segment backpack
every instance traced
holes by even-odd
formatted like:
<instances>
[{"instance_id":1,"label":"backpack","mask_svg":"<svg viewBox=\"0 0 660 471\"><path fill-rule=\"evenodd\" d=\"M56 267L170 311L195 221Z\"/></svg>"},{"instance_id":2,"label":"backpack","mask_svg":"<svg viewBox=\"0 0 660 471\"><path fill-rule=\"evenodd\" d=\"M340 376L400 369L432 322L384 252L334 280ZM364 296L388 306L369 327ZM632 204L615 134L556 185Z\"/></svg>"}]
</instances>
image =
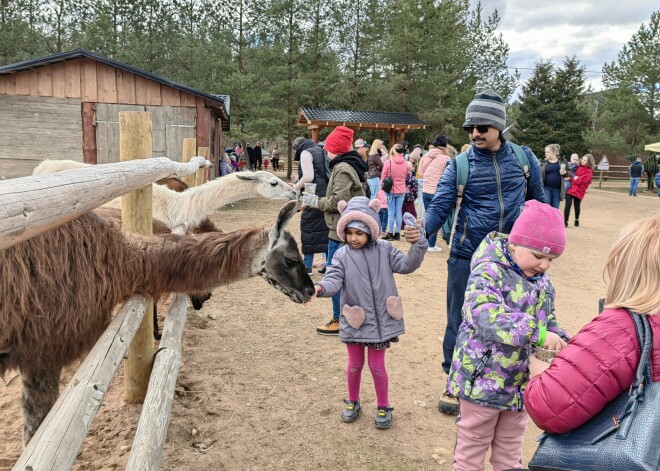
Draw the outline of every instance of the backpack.
<instances>
[{"instance_id":1,"label":"backpack","mask_svg":"<svg viewBox=\"0 0 660 471\"><path fill-rule=\"evenodd\" d=\"M456 191L458 199L455 207L450 212L446 220L441 229L443 239L451 248L451 239L455 226L455 220L460 208L462 198L469 176L469 162L467 152L463 152L455 158L456 174ZM528 190L530 174L528 158L523 149L518 145L510 142L514 154L524 172L527 188Z\"/></svg>"}]
</instances>

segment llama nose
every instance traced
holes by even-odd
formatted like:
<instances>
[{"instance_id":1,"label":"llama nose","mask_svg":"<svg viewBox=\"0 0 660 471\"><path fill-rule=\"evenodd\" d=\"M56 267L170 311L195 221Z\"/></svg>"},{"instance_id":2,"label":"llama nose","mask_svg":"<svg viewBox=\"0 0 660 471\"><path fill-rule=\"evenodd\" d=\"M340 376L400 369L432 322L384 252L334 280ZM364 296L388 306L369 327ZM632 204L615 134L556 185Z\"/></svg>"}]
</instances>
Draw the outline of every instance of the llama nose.
<instances>
[{"instance_id":1,"label":"llama nose","mask_svg":"<svg viewBox=\"0 0 660 471\"><path fill-rule=\"evenodd\" d=\"M313 285L305 288L304 293L311 298L315 293L316 290L315 289Z\"/></svg>"}]
</instances>

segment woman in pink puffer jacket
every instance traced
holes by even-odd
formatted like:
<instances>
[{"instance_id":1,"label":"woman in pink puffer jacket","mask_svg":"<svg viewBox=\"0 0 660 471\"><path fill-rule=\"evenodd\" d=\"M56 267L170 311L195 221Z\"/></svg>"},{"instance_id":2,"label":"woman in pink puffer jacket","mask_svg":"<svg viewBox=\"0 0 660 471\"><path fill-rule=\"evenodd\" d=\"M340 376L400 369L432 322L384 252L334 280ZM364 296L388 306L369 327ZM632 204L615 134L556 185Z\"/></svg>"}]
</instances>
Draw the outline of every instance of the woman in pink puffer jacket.
<instances>
[{"instance_id":1,"label":"woman in pink puffer jacket","mask_svg":"<svg viewBox=\"0 0 660 471\"><path fill-rule=\"evenodd\" d=\"M404 150L402 146L397 143L390 151L390 159L384 162L381 174L381 184L389 175L393 180L393 185L391 190L387 195L387 206L388 212L387 233L384 238L387 240L400 240L399 228L402 226L402 208L407 187L405 182L408 171L408 166L403 154Z\"/></svg>"},{"instance_id":2,"label":"woman in pink puffer jacket","mask_svg":"<svg viewBox=\"0 0 660 471\"><path fill-rule=\"evenodd\" d=\"M550 364L538 360L534 355L530 356L530 379L524 395L525 408L538 427L550 433L564 433L581 426L597 414L610 402L631 386L640 358L639 345L634 324L626 309L648 316L653 334L653 342L650 358L653 382L660 382L660 214L655 214L627 225L620 230L611 249L605 269L605 274L608 284L605 300L606 309L580 331Z\"/></svg>"}]
</instances>

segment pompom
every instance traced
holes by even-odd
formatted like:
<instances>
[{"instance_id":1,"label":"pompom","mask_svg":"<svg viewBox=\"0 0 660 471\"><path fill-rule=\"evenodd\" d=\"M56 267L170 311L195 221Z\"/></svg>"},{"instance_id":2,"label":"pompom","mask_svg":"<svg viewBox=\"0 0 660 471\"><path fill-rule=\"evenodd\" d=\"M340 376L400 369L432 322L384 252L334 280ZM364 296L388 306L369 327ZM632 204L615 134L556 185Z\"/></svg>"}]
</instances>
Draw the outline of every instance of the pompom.
<instances>
[{"instance_id":1,"label":"pompom","mask_svg":"<svg viewBox=\"0 0 660 471\"><path fill-rule=\"evenodd\" d=\"M369 201L369 206L377 212L381 209L381 204L379 200L377 199L373 199Z\"/></svg>"},{"instance_id":2,"label":"pompom","mask_svg":"<svg viewBox=\"0 0 660 471\"><path fill-rule=\"evenodd\" d=\"M348 203L346 201L342 200L338 202L338 209L340 213L343 213Z\"/></svg>"}]
</instances>

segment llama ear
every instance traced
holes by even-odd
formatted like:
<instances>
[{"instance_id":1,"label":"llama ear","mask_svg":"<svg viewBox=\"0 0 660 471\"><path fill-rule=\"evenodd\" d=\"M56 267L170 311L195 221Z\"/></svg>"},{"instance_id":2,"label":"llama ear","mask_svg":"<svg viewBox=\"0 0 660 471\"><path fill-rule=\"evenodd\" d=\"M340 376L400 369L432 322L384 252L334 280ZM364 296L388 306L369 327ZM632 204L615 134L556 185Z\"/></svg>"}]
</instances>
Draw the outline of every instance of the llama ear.
<instances>
[{"instance_id":1,"label":"llama ear","mask_svg":"<svg viewBox=\"0 0 660 471\"><path fill-rule=\"evenodd\" d=\"M293 200L286 203L281 209L277 220L275 224L270 231L269 236L271 243L279 239L284 231L284 229L293 216L298 210L300 203L298 200Z\"/></svg>"},{"instance_id":2,"label":"llama ear","mask_svg":"<svg viewBox=\"0 0 660 471\"><path fill-rule=\"evenodd\" d=\"M237 172L239 173L235 173L231 174L233 175L240 180L250 181L259 180L259 176L252 172Z\"/></svg>"},{"instance_id":3,"label":"llama ear","mask_svg":"<svg viewBox=\"0 0 660 471\"><path fill-rule=\"evenodd\" d=\"M379 200L377 199L373 199L369 201L369 206L377 212L381 209L381 204Z\"/></svg>"},{"instance_id":4,"label":"llama ear","mask_svg":"<svg viewBox=\"0 0 660 471\"><path fill-rule=\"evenodd\" d=\"M342 200L338 202L338 209L340 213L343 213L347 205L347 202L343 200Z\"/></svg>"}]
</instances>

